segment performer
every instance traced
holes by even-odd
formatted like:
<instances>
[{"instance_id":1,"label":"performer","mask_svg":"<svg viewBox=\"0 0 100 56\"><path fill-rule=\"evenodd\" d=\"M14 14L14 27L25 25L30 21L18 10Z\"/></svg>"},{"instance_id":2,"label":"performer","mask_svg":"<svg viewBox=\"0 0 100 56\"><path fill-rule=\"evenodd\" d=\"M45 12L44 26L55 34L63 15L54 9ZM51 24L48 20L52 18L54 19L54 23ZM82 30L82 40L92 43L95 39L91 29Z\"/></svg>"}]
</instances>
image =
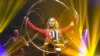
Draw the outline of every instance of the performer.
<instances>
[{"instance_id":1,"label":"performer","mask_svg":"<svg viewBox=\"0 0 100 56\"><path fill-rule=\"evenodd\" d=\"M67 31L73 27L75 22L76 22L77 19L78 21L78 15L76 15L72 22L67 26L61 29L59 29L59 27L57 25L58 23L56 19L52 17L50 18L49 19L47 23L47 29L42 29L37 27L33 24L31 22L27 16L26 22L31 29L45 35L47 39L48 42L51 42L52 39L57 39L55 40L59 41L60 34L62 34ZM26 18L26 17L25 16L25 18Z\"/></svg>"},{"instance_id":2,"label":"performer","mask_svg":"<svg viewBox=\"0 0 100 56\"><path fill-rule=\"evenodd\" d=\"M33 24L32 23L29 19L29 18L25 16L24 18L26 19L26 24L28 24L28 25L31 29L40 33L46 36L47 44L45 45L47 45L53 41L56 41L54 42L59 43L60 42L60 38L62 34L72 28L77 20L78 20L78 15L76 13L75 17L71 23L67 26L61 29L59 29L57 20L53 17L49 18L49 20L47 22L47 29L42 29L37 27ZM57 51L61 51L59 49L55 49Z\"/></svg>"},{"instance_id":3,"label":"performer","mask_svg":"<svg viewBox=\"0 0 100 56\"><path fill-rule=\"evenodd\" d=\"M17 29L14 30L13 34L11 37L4 45L6 49L8 49L8 52L11 47L12 49L10 52L11 52L14 50L21 44L22 46L23 44L27 44L27 43L24 37L22 37L19 35L19 31ZM25 54L24 48L21 47L21 48L16 51L15 52L10 54L10 56L24 56ZM16 45L16 46L13 46L18 43L19 44L18 46ZM21 38L19 38L20 36ZM18 42L17 41L18 41ZM17 43L16 42L17 42Z\"/></svg>"}]
</instances>

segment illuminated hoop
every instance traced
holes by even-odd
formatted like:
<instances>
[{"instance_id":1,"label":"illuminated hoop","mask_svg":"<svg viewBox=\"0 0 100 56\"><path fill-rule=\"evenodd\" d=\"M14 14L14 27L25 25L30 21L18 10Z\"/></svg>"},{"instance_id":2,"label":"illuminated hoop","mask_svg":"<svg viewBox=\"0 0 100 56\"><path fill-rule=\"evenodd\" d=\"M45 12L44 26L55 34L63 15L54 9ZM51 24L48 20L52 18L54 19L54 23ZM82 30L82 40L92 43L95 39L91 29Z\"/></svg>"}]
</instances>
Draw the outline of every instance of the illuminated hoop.
<instances>
[{"instance_id":1,"label":"illuminated hoop","mask_svg":"<svg viewBox=\"0 0 100 56\"><path fill-rule=\"evenodd\" d=\"M26 33L28 37L30 42L38 49L44 52L52 53L56 53L54 52L48 51L43 49L35 44L32 40L32 38L31 40L27 29L27 24L25 24L26 32ZM36 12L33 10L31 9L33 8L38 4L44 1L40 0L38 1L31 6L28 11L26 15L27 16L31 14L29 13L35 12L41 19L41 15ZM58 0L54 0L54 2L56 2L60 4L66 8L67 11L67 9L72 13L68 7L67 5L62 2ZM36 33L35 36L32 37L34 37L33 41L36 37L37 35ZM27 20L27 19L28 18L24 19ZM27 23L27 22L26 21L26 23Z\"/></svg>"}]
</instances>

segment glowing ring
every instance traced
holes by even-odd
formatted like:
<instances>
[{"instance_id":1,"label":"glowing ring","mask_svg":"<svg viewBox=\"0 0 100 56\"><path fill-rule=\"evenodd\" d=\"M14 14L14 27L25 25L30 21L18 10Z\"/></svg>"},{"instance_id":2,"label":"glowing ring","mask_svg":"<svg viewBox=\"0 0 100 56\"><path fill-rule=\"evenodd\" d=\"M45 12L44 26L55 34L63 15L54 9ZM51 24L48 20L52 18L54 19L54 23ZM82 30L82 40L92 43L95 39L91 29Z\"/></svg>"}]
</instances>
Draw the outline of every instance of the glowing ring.
<instances>
[{"instance_id":1,"label":"glowing ring","mask_svg":"<svg viewBox=\"0 0 100 56\"><path fill-rule=\"evenodd\" d=\"M27 35L31 43L38 49L44 52L55 53L53 52L47 51L40 48L33 42L32 41L29 37L28 32ZM33 11L30 9L34 8L35 4L36 6L37 4L42 2L42 0L40 0L35 3L30 7L26 16L27 16ZM69 8L68 9L67 5L62 2L58 0L56 0L54 1L62 5L71 12ZM26 32L27 30L27 23L26 25ZM35 37L34 36L34 38L35 38Z\"/></svg>"},{"instance_id":2,"label":"glowing ring","mask_svg":"<svg viewBox=\"0 0 100 56\"><path fill-rule=\"evenodd\" d=\"M31 41L35 39L37 35L35 34L36 35L32 37L35 38L31 40L29 34L28 35L27 24L27 18L25 19L26 21L25 27L26 29L26 33L28 37L30 42L38 49L44 52L52 53L56 53L54 52L47 51L43 49L38 46L33 42ZM34 12L42 18L41 15L34 11L32 12Z\"/></svg>"}]
</instances>

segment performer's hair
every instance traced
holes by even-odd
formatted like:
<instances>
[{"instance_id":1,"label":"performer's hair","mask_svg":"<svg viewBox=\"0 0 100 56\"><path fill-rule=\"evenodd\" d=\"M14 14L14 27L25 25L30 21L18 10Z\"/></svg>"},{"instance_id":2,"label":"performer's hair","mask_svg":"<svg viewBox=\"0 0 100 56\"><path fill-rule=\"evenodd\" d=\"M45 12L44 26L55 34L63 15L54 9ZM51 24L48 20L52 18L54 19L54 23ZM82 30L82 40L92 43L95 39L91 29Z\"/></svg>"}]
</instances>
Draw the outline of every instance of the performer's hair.
<instances>
[{"instance_id":1,"label":"performer's hair","mask_svg":"<svg viewBox=\"0 0 100 56\"><path fill-rule=\"evenodd\" d=\"M55 28L58 29L59 29L59 25L58 22L54 17L50 17L47 22L47 28L49 28L49 20L52 18L55 20Z\"/></svg>"},{"instance_id":2,"label":"performer's hair","mask_svg":"<svg viewBox=\"0 0 100 56\"><path fill-rule=\"evenodd\" d=\"M19 30L17 29L16 28L13 32L13 36L18 36L19 34Z\"/></svg>"}]
</instances>

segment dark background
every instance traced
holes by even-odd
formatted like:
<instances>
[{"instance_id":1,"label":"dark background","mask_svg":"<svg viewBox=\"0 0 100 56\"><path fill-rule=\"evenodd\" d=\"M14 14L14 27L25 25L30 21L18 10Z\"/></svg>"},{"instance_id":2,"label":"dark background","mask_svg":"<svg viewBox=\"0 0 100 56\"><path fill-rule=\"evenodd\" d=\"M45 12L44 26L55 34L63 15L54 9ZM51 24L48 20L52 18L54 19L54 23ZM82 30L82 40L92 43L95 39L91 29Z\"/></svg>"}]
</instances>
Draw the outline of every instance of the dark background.
<instances>
[{"instance_id":1,"label":"dark background","mask_svg":"<svg viewBox=\"0 0 100 56\"><path fill-rule=\"evenodd\" d=\"M26 14L31 5L37 1L38 0L28 0L28 1L25 5L18 13L15 17L10 23L7 27L3 32L4 33L0 34L0 42L2 45L7 42L7 41L10 37L11 36L14 29L20 29L20 28L23 18ZM89 17L90 24L91 22L93 13L92 15L93 8L94 10L94 5L96 5L98 3L100 7L100 1L98 0L89 0L88 6L89 5L88 7ZM31 47L25 47L25 48L27 51L26 50L27 54L27 55L31 56L35 55L33 56L37 56L41 55L41 51L39 51L34 47L33 49L33 46L29 46ZM95 54L99 54L100 52L100 40L99 40L95 53Z\"/></svg>"}]
</instances>

